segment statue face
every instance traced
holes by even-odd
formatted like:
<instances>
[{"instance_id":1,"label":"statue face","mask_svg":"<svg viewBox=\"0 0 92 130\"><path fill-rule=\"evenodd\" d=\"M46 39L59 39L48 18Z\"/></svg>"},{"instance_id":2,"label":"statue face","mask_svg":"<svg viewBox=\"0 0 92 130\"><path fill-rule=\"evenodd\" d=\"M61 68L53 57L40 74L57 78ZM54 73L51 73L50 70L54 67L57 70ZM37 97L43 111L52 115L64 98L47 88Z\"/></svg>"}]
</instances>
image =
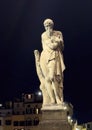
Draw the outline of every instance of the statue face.
<instances>
[{"instance_id":1,"label":"statue face","mask_svg":"<svg viewBox=\"0 0 92 130\"><path fill-rule=\"evenodd\" d=\"M53 31L53 26L51 25L46 25L45 28L46 31L50 36Z\"/></svg>"}]
</instances>

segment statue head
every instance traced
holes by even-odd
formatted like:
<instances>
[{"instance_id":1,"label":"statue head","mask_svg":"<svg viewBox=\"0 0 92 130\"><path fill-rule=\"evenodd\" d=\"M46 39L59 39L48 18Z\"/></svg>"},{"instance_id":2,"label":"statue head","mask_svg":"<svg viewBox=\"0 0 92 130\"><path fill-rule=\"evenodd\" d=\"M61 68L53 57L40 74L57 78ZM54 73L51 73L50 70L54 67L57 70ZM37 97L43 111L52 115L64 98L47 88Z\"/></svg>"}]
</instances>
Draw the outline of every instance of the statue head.
<instances>
[{"instance_id":1,"label":"statue head","mask_svg":"<svg viewBox=\"0 0 92 130\"><path fill-rule=\"evenodd\" d=\"M52 34L53 30L54 23L53 20L49 19L45 19L43 24L44 24L45 29L48 35L50 36Z\"/></svg>"},{"instance_id":2,"label":"statue head","mask_svg":"<svg viewBox=\"0 0 92 130\"><path fill-rule=\"evenodd\" d=\"M48 26L52 26L52 28L54 24L53 20L49 19L45 19L43 25L44 23L44 27Z\"/></svg>"}]
</instances>

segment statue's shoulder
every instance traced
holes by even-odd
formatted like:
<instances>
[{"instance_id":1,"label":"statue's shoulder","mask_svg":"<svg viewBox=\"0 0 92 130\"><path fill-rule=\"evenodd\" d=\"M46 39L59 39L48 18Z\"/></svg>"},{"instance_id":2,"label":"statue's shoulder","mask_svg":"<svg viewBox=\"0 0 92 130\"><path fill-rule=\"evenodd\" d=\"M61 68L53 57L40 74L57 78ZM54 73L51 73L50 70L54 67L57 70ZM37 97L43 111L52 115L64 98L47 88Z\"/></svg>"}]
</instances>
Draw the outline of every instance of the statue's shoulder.
<instances>
[{"instance_id":1,"label":"statue's shoulder","mask_svg":"<svg viewBox=\"0 0 92 130\"><path fill-rule=\"evenodd\" d=\"M62 35L62 32L60 31L54 30L53 33L55 35Z\"/></svg>"},{"instance_id":2,"label":"statue's shoulder","mask_svg":"<svg viewBox=\"0 0 92 130\"><path fill-rule=\"evenodd\" d=\"M46 32L43 32L41 36L42 38L46 37Z\"/></svg>"}]
</instances>

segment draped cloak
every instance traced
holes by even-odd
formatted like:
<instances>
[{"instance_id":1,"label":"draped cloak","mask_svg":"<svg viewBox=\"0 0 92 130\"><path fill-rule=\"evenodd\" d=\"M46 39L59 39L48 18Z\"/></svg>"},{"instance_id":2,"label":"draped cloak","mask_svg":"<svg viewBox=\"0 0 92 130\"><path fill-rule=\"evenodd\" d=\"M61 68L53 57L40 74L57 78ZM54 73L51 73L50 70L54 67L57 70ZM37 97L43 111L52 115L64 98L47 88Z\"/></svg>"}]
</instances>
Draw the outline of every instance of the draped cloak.
<instances>
[{"instance_id":1,"label":"draped cloak","mask_svg":"<svg viewBox=\"0 0 92 130\"><path fill-rule=\"evenodd\" d=\"M60 48L54 49L56 50L49 48L46 44L44 49L43 47L43 51L41 53L40 60L40 64L42 71L42 72L44 76L44 77L48 76L49 72L49 69L53 69L54 67L54 71L55 75L63 76L62 75L63 71L65 70L65 66L63 58L63 55ZM57 32L60 32L58 31L54 31L55 36ZM45 39L46 38L46 34L45 33L43 36L42 38L44 38L44 36L45 34ZM54 61L53 63L54 63L52 66L51 62ZM44 41L43 44L45 44ZM60 33L61 35L61 32Z\"/></svg>"}]
</instances>

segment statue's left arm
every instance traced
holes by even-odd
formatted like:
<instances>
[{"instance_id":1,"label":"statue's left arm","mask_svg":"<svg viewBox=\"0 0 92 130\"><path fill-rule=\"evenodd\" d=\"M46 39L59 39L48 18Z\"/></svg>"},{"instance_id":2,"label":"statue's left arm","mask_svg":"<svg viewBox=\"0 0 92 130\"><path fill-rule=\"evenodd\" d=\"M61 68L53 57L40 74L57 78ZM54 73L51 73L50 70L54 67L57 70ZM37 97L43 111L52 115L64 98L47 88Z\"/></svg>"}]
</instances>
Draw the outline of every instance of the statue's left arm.
<instances>
[{"instance_id":1,"label":"statue's left arm","mask_svg":"<svg viewBox=\"0 0 92 130\"><path fill-rule=\"evenodd\" d=\"M57 31L57 35L56 42L58 42L60 50L63 51L64 49L64 42L62 33L59 31Z\"/></svg>"}]
</instances>

